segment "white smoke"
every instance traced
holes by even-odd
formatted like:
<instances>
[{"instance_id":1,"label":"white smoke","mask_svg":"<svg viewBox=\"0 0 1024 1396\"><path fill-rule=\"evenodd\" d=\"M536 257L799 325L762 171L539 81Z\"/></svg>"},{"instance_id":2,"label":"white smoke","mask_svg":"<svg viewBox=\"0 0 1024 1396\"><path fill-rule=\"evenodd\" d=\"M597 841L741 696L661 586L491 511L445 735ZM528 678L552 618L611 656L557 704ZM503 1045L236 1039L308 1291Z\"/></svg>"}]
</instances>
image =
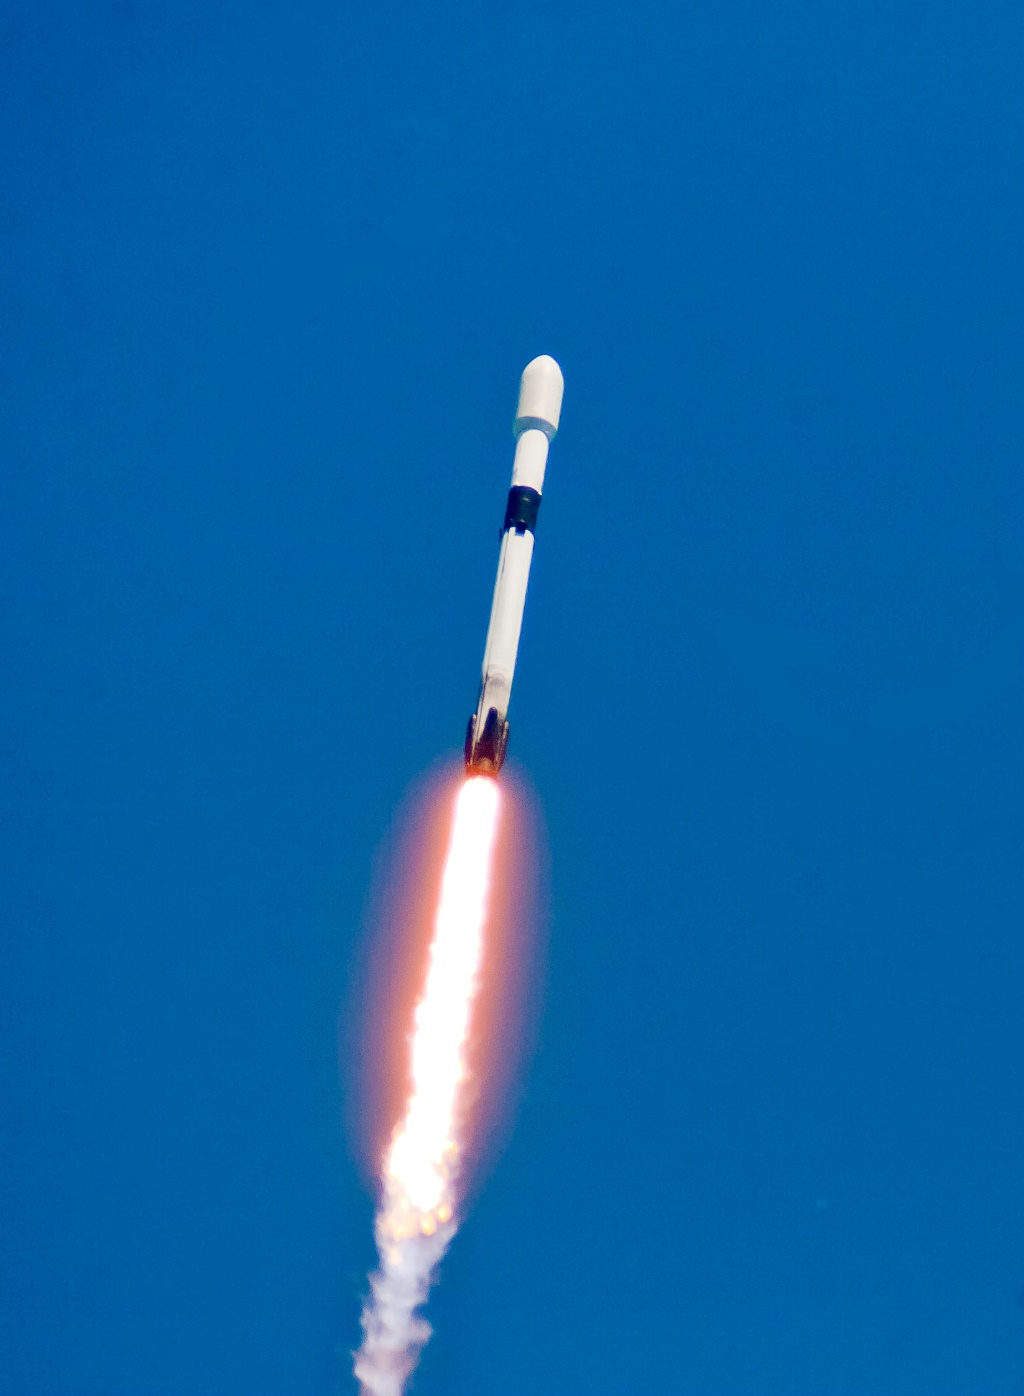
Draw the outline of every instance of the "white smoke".
<instances>
[{"instance_id":1,"label":"white smoke","mask_svg":"<svg viewBox=\"0 0 1024 1396\"><path fill-rule=\"evenodd\" d=\"M362 1396L402 1396L406 1381L432 1331L430 1324L416 1310L426 1302L433 1273L448 1247L457 1227L452 1220L429 1234L396 1235L387 1202L376 1220L375 1232L380 1262L378 1271L370 1277L371 1293L362 1313L363 1342L354 1362Z\"/></svg>"}]
</instances>

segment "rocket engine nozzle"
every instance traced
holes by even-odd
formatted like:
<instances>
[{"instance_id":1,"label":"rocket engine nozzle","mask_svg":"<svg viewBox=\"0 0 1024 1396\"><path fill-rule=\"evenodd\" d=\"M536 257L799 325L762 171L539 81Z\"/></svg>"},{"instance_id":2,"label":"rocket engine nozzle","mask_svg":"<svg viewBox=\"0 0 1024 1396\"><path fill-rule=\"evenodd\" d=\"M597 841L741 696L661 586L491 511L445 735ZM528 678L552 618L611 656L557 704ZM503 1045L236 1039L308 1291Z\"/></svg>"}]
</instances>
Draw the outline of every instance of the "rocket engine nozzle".
<instances>
[{"instance_id":1,"label":"rocket engine nozzle","mask_svg":"<svg viewBox=\"0 0 1024 1396\"><path fill-rule=\"evenodd\" d=\"M478 736L476 731L478 714L474 713L468 721L465 743L465 759L467 774L497 776L505 759L509 730L509 721L501 719L496 709L492 707L488 712Z\"/></svg>"}]
</instances>

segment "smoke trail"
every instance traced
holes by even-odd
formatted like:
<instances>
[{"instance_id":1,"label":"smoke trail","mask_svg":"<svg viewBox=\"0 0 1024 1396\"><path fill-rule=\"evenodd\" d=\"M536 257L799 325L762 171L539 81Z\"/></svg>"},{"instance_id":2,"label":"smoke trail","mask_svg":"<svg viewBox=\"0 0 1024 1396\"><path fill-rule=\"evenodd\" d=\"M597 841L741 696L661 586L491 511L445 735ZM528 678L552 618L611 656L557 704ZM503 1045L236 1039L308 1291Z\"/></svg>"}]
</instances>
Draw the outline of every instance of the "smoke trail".
<instances>
[{"instance_id":1,"label":"smoke trail","mask_svg":"<svg viewBox=\"0 0 1024 1396\"><path fill-rule=\"evenodd\" d=\"M424 990L415 1011L411 1051L412 1090L404 1117L395 1129L384 1165L382 1199L374 1226L380 1267L370 1279L371 1293L362 1313L364 1340L354 1367L364 1396L399 1396L431 1331L428 1323L415 1312L427 1297L432 1274L455 1233L456 1185L461 1158L457 1131L460 1087L466 1072L464 1055L480 964L498 809L497 785L489 778L473 777L464 783L457 798Z\"/></svg>"}]
</instances>

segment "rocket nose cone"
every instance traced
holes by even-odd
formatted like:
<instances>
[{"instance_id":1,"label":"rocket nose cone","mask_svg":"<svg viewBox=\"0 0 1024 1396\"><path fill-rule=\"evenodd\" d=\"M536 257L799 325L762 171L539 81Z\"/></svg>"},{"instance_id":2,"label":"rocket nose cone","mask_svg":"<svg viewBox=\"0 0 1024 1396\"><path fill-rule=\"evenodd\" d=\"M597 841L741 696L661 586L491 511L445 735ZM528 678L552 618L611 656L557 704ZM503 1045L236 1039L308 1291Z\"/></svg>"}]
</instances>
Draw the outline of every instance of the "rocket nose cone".
<instances>
[{"instance_id":1,"label":"rocket nose cone","mask_svg":"<svg viewBox=\"0 0 1024 1396\"><path fill-rule=\"evenodd\" d=\"M553 437L558 428L564 388L563 375L557 362L549 355L542 355L529 362L522 375L514 431L517 437L531 427L541 427L549 437Z\"/></svg>"}]
</instances>

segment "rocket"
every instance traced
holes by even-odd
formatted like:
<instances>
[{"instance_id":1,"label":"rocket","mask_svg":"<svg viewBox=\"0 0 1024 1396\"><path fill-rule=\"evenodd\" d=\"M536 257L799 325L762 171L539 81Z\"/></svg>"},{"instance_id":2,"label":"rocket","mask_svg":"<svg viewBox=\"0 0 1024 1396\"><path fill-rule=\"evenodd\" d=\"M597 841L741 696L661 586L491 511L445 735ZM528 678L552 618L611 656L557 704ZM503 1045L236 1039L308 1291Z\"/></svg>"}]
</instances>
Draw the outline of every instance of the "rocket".
<instances>
[{"instance_id":1,"label":"rocket","mask_svg":"<svg viewBox=\"0 0 1024 1396\"><path fill-rule=\"evenodd\" d=\"M544 354L530 361L522 375L513 432L516 442L511 486L507 497L496 580L482 666L482 679L476 709L469 721L464 742L467 773L497 776L505 758L509 729L507 714L515 669L549 445L558 428L564 387L562 372L553 358Z\"/></svg>"}]
</instances>

